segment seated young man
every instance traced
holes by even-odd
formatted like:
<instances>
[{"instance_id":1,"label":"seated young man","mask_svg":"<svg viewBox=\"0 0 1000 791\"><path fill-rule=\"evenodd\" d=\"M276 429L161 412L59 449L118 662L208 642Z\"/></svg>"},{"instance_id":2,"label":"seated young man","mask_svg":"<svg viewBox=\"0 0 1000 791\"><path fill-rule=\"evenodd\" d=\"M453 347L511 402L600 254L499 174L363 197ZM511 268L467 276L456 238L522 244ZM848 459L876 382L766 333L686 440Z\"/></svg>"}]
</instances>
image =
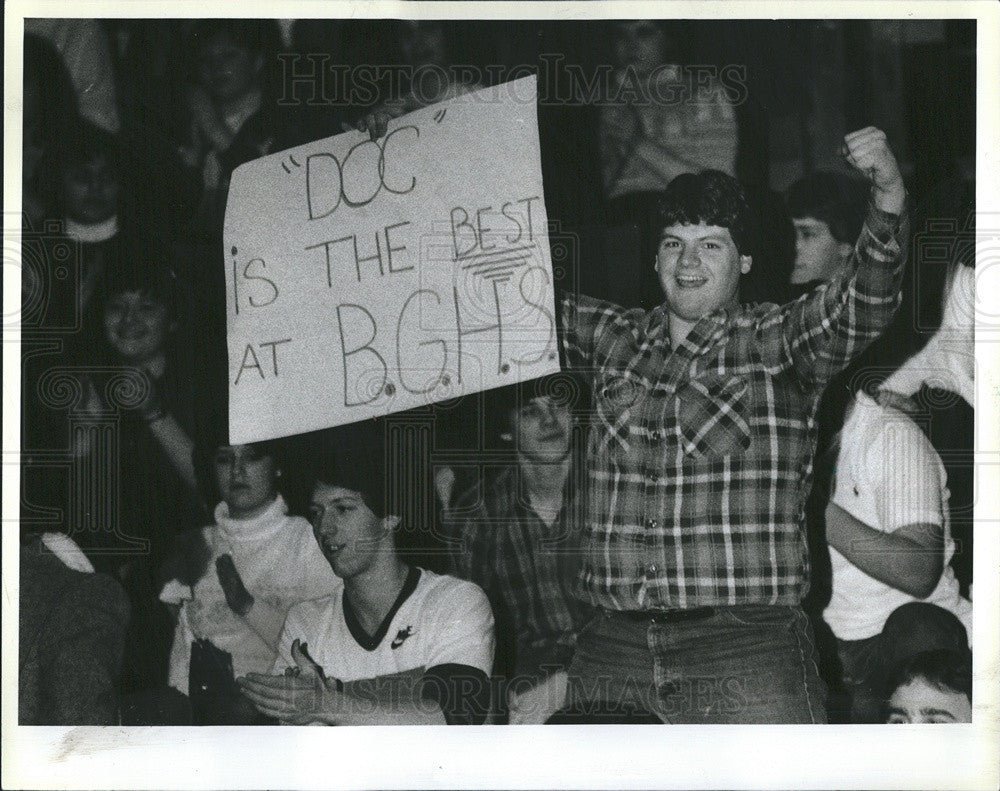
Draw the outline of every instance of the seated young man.
<instances>
[{"instance_id":1,"label":"seated young man","mask_svg":"<svg viewBox=\"0 0 1000 791\"><path fill-rule=\"evenodd\" d=\"M400 528L401 516L385 510L386 497L381 425L368 422L339 430L333 458L322 452L306 462L316 465L309 477L311 519L316 540L334 572L345 581L342 589L323 599L298 604L289 611L280 639L274 675L251 673L238 680L244 692L262 713L278 718L284 724L380 725L451 724L480 724L485 720L490 704L489 678L494 648L493 619L488 599L476 585L406 564L395 548L394 532Z\"/></svg>"},{"instance_id":2,"label":"seated young man","mask_svg":"<svg viewBox=\"0 0 1000 791\"><path fill-rule=\"evenodd\" d=\"M790 280L793 285L804 285L827 281L843 273L862 228L868 202L868 185L860 179L847 174L830 171L818 171L805 176L794 183L786 193L786 204L796 232L796 248L795 261Z\"/></svg>"},{"instance_id":3,"label":"seated young man","mask_svg":"<svg viewBox=\"0 0 1000 791\"><path fill-rule=\"evenodd\" d=\"M573 425L570 404L549 395L537 395L558 389L559 379L549 377L489 392L487 414L497 422L499 438L516 452L516 460L460 496L449 517L451 565L457 575L479 584L509 621L513 640L513 661L506 666L509 721L515 724L542 723L563 706L566 697L568 668L578 630L592 614L589 607L572 596L579 558L580 508L576 498Z\"/></svg>"}]
</instances>

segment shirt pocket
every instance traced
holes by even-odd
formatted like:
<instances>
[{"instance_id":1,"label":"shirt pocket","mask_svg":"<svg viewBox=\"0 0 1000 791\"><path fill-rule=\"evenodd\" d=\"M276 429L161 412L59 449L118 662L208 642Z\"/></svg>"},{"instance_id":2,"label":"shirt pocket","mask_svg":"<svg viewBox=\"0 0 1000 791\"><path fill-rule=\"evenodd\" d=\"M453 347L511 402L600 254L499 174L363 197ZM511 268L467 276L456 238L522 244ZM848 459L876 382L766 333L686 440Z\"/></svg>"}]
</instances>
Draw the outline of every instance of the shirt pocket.
<instances>
[{"instance_id":1,"label":"shirt pocket","mask_svg":"<svg viewBox=\"0 0 1000 791\"><path fill-rule=\"evenodd\" d=\"M751 430L746 418L747 408L745 396L748 386L746 380L738 376L712 376L692 380L677 393L677 421L681 444L686 455L709 459L742 453L748 449L751 443Z\"/></svg>"},{"instance_id":2,"label":"shirt pocket","mask_svg":"<svg viewBox=\"0 0 1000 791\"><path fill-rule=\"evenodd\" d=\"M608 444L627 452L630 448L629 425L633 411L641 408L648 395L648 389L641 378L627 371L609 371L601 371L595 383L595 397L596 411L606 435Z\"/></svg>"}]
</instances>

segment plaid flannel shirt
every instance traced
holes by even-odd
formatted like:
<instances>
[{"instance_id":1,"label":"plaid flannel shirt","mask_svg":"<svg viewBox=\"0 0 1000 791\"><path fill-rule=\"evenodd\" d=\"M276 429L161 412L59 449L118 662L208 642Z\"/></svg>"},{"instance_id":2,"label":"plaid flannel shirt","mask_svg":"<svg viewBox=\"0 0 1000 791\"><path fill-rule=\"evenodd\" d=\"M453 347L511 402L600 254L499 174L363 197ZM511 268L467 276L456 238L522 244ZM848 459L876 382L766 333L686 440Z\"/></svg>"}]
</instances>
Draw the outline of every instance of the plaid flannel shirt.
<instances>
[{"instance_id":1,"label":"plaid flannel shirt","mask_svg":"<svg viewBox=\"0 0 1000 791\"><path fill-rule=\"evenodd\" d=\"M882 332L898 307L905 249L905 222L872 206L845 275L784 306L769 304L721 309L701 319L676 349L671 348L665 305L644 313L574 294L562 299L563 340L569 363L591 375L594 404L588 451L588 517L583 528L579 595L592 604L610 609L650 609L751 604L797 604L808 589L808 560L803 525L805 501L811 484L817 406L826 383Z\"/></svg>"},{"instance_id":2,"label":"plaid flannel shirt","mask_svg":"<svg viewBox=\"0 0 1000 791\"><path fill-rule=\"evenodd\" d=\"M492 600L505 608L515 631L515 673L520 674L545 675L554 668L568 666L578 632L591 610L574 596L574 585L579 567L579 536L583 513L572 493L576 489L569 480L562 509L552 526L546 526L529 504L515 464L503 469L487 487L476 486L461 496L446 521L446 530L452 538L449 550L452 573L479 584Z\"/></svg>"}]
</instances>

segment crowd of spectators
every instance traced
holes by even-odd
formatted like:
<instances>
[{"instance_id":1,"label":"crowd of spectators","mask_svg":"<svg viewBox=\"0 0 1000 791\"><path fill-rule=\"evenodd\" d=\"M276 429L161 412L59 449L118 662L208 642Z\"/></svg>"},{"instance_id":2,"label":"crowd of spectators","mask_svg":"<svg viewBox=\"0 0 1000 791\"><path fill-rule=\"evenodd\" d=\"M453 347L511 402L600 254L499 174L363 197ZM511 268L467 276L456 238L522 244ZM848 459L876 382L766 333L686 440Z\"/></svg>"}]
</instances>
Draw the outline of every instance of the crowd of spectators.
<instances>
[{"instance_id":1,"label":"crowd of spectators","mask_svg":"<svg viewBox=\"0 0 1000 791\"><path fill-rule=\"evenodd\" d=\"M22 724L194 724L492 722L654 721L640 705L605 716L565 708L577 636L597 616L578 588L586 512L588 430L596 418L586 382L565 374L421 410L450 456L411 463L417 477L404 481L388 466L413 449L393 433L391 415L366 435L335 429L272 443L229 445L222 230L229 176L241 163L356 126L374 130L392 116L504 79L505 70L458 70L483 34L474 23L28 19L25 34L22 223L22 497L20 715ZM901 309L879 339L829 382L809 434L816 444L813 489L799 509L810 560L811 588L803 603L819 650L818 668L829 693L825 719L844 722L968 721L971 717L971 484L958 456L971 445L973 260L961 243L971 213L971 183L946 183L936 195L911 195L913 229L943 216L952 253L943 264L916 234L910 241ZM644 314L664 301L654 261L664 230L661 195L678 176L705 171L737 177L753 143L744 122L746 95L693 70L668 23L639 20L603 24L610 76L588 95L538 107L547 215L578 241L571 279L581 292ZM738 243L755 265L739 284L741 302L786 304L846 278L868 209L868 184L846 166L808 173L781 195L759 182L745 184L748 226ZM372 90L359 90L352 66L401 66ZM304 100L319 85L301 75L338 63L320 101ZM515 41L492 42L489 53L517 51Z\"/></svg>"}]
</instances>

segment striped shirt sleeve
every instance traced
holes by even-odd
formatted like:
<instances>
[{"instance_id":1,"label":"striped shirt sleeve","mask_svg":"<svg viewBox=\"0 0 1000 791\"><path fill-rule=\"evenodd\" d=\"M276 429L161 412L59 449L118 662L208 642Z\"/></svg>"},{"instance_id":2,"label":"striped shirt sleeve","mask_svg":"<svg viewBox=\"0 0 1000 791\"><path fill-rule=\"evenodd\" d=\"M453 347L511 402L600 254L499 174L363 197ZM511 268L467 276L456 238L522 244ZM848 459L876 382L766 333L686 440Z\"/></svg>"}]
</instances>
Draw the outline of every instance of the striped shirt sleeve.
<instances>
[{"instance_id":1,"label":"striped shirt sleeve","mask_svg":"<svg viewBox=\"0 0 1000 791\"><path fill-rule=\"evenodd\" d=\"M759 346L774 374L781 370L791 370L804 382L811 386L824 385L879 336L892 319L901 301L900 289L905 261L908 225L904 217L885 213L870 204L867 217L843 278L826 283L788 305L774 308L763 315L758 326Z\"/></svg>"}]
</instances>

